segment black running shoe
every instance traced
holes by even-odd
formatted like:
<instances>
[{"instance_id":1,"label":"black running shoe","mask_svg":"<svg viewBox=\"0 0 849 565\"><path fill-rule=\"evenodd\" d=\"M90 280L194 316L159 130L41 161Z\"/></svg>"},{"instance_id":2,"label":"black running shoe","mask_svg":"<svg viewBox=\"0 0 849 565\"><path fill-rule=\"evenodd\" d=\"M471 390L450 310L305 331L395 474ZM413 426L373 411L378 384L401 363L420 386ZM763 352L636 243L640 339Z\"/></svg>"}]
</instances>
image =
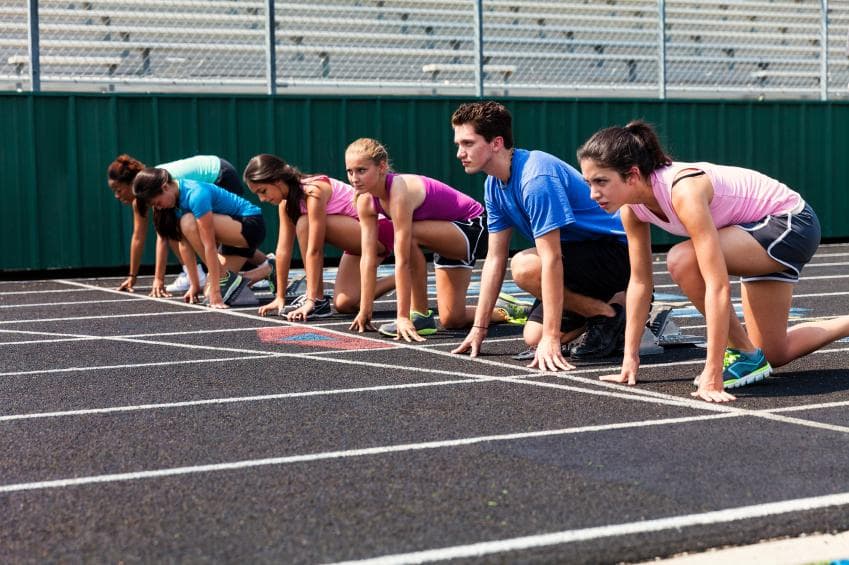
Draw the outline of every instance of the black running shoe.
<instances>
[{"instance_id":1,"label":"black running shoe","mask_svg":"<svg viewBox=\"0 0 849 565\"><path fill-rule=\"evenodd\" d=\"M624 332L625 324L625 315L624 308L618 304L611 304L615 313L614 317L598 316L587 318L587 329L582 341L579 345L572 350L571 357L576 360L584 360L605 357L614 352L619 342L620 336Z\"/></svg>"}]
</instances>

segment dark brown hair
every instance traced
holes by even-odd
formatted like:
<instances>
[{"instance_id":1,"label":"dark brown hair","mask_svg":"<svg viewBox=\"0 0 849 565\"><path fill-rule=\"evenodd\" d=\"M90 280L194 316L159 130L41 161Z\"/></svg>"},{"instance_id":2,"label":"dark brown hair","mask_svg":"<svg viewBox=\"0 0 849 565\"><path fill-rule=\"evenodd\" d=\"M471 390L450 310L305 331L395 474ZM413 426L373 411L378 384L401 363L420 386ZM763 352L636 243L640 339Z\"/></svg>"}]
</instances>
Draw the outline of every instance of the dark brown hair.
<instances>
[{"instance_id":1,"label":"dark brown hair","mask_svg":"<svg viewBox=\"0 0 849 565\"><path fill-rule=\"evenodd\" d=\"M271 154L260 154L251 158L244 170L243 177L246 184L255 183L270 184L280 181L287 186L288 190L285 207L286 213L294 225L301 215L301 203L306 197L301 183L305 175L281 158Z\"/></svg>"},{"instance_id":2,"label":"dark brown hair","mask_svg":"<svg viewBox=\"0 0 849 565\"><path fill-rule=\"evenodd\" d=\"M138 208L141 214L145 215L151 200L164 192L164 186L173 181L170 174L166 169L152 167L143 169L136 174L133 183L133 192L138 204ZM165 209L155 209L153 219L155 229L162 237L178 241L182 239L182 235L176 213L176 207Z\"/></svg>"},{"instance_id":3,"label":"dark brown hair","mask_svg":"<svg viewBox=\"0 0 849 565\"><path fill-rule=\"evenodd\" d=\"M616 126L602 129L589 138L577 151L578 161L588 159L596 162L600 167L614 169L624 178L635 164L644 178L648 178L655 170L671 164L672 159L663 149L656 133L652 126L641 120L635 120L623 127Z\"/></svg>"},{"instance_id":4,"label":"dark brown hair","mask_svg":"<svg viewBox=\"0 0 849 565\"><path fill-rule=\"evenodd\" d=\"M453 126L458 126L466 124L471 124L477 134L482 136L488 142L499 136L503 138L505 148L509 149L513 147L514 143L512 128L512 116L505 106L495 101L464 103L453 114L451 120Z\"/></svg>"}]
</instances>

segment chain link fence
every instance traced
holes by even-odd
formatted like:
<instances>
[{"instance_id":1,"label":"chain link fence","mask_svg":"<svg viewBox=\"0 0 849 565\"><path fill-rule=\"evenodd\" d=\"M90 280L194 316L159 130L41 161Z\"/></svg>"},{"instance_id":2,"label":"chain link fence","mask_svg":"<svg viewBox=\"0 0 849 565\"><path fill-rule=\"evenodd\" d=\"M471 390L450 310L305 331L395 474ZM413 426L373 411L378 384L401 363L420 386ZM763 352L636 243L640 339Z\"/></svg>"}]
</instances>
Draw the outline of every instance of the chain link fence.
<instances>
[{"instance_id":1,"label":"chain link fence","mask_svg":"<svg viewBox=\"0 0 849 565\"><path fill-rule=\"evenodd\" d=\"M177 91L556 96L846 98L849 79L849 0L565 0L324 0L320 2L255 0L0 0L0 88L24 90L78 90Z\"/></svg>"}]
</instances>

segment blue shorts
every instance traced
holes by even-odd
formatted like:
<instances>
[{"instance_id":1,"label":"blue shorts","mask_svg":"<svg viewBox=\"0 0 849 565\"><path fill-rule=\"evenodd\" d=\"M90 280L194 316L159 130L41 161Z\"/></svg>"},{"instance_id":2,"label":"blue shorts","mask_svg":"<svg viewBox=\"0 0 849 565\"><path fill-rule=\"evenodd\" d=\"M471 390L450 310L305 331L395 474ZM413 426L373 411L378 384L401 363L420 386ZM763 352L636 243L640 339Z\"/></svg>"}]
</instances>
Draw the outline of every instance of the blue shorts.
<instances>
[{"instance_id":1,"label":"blue shorts","mask_svg":"<svg viewBox=\"0 0 849 565\"><path fill-rule=\"evenodd\" d=\"M781 271L767 274L741 277L742 283L762 280L773 280L793 283L798 282L800 272L805 264L809 262L819 245L821 236L821 228L817 215L810 206L802 201L796 209L789 212L766 217L758 221L737 225L754 237L772 259L786 267Z\"/></svg>"}]
</instances>

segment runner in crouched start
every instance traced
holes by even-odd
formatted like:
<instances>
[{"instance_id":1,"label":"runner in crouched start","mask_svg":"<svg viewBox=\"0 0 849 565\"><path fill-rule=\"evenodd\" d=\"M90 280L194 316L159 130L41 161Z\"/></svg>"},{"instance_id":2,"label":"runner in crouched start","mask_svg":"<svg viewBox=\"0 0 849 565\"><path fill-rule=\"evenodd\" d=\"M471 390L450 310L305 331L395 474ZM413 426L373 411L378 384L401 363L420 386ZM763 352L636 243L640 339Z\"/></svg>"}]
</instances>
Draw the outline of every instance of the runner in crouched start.
<instances>
[{"instance_id":1,"label":"runner in crouched start","mask_svg":"<svg viewBox=\"0 0 849 565\"><path fill-rule=\"evenodd\" d=\"M207 302L211 308L225 308L234 300L248 283L254 281L243 278L238 272L248 258L253 256L259 244L264 240L266 231L264 220L258 207L244 199L213 184L188 180L175 180L166 169L148 168L137 173L133 183L133 192L141 207L154 207L154 226L160 235L180 242L180 252L186 264L193 264L195 251L207 267L209 281L218 281L219 284L207 284ZM188 269L190 287L183 298L189 302L195 302L202 289L196 270ZM221 258L217 251L221 243Z\"/></svg>"},{"instance_id":2,"label":"runner in crouched start","mask_svg":"<svg viewBox=\"0 0 849 565\"><path fill-rule=\"evenodd\" d=\"M651 225L690 239L674 246L667 255L669 273L697 309L705 315L707 327L707 359L697 381L699 389L692 394L707 401L724 402L736 398L725 391L762 380L770 374L773 367L784 365L833 341L849 335L849 315L824 321L804 322L787 329L794 285L804 265L811 259L820 242L820 225L816 215L800 194L776 180L753 170L704 162L676 162L665 153L654 129L643 121L634 121L624 127L610 127L595 133L577 152L583 174L591 186L593 199L609 212L621 209L623 222L628 235L632 272L627 294L627 327L622 373L605 379L635 385L639 366L639 343L648 310L652 286ZM741 275L743 310L746 326L744 330L732 306L729 275Z\"/></svg>"},{"instance_id":3,"label":"runner in crouched start","mask_svg":"<svg viewBox=\"0 0 849 565\"><path fill-rule=\"evenodd\" d=\"M377 330L384 335L408 341L421 341L438 330L434 313L428 306L426 260L421 247L433 250L434 256L438 316L443 328L452 329L469 327L474 319L474 308L466 306L466 296L474 264L486 250L486 221L483 206L472 198L439 181L417 174L398 174L391 172L388 153L375 139L361 138L350 144L345 154L347 177L356 191L358 213L362 228L361 304L359 312L349 329L361 332L374 329L372 324L376 261L378 256L378 218L381 213L392 219L394 230L395 277L397 300L397 320L383 325ZM510 321L509 313L503 308L490 313L498 321Z\"/></svg>"},{"instance_id":4,"label":"runner in crouched start","mask_svg":"<svg viewBox=\"0 0 849 565\"><path fill-rule=\"evenodd\" d=\"M333 304L339 313L355 313L360 305L360 228L354 200L354 190L350 185L324 175L305 175L276 155L261 154L251 158L242 176L250 189L263 202L278 206L279 226L276 254L276 297L272 302L259 308L259 314L277 313L294 322L331 315L331 300L325 296L323 283L324 245L328 243L344 251L339 263L334 287ZM294 242L296 234L306 274L306 292L300 295L289 305L285 305L286 292ZM392 253L392 223L382 216L378 221L377 254L382 259ZM394 288L394 275L377 279L373 296L378 297Z\"/></svg>"},{"instance_id":5,"label":"runner in crouched start","mask_svg":"<svg viewBox=\"0 0 849 565\"><path fill-rule=\"evenodd\" d=\"M519 287L537 297L523 333L526 343L533 348L531 367L554 371L574 368L564 357L562 347L585 332L582 342L571 351L572 360L592 360L609 356L620 343L624 327L624 293L629 275L628 252L619 217L609 215L590 199L588 187L576 170L556 157L540 151L530 151L514 147L511 114L502 104L490 101L463 104L452 116L457 156L467 173L486 172L485 193L489 232L489 248L484 265L477 314L470 333L454 353L470 352L472 356L478 355L490 322L489 313L498 296L506 268L512 231L516 229L526 238L535 242L535 247L517 253L510 262L513 279Z\"/></svg>"}]
</instances>

